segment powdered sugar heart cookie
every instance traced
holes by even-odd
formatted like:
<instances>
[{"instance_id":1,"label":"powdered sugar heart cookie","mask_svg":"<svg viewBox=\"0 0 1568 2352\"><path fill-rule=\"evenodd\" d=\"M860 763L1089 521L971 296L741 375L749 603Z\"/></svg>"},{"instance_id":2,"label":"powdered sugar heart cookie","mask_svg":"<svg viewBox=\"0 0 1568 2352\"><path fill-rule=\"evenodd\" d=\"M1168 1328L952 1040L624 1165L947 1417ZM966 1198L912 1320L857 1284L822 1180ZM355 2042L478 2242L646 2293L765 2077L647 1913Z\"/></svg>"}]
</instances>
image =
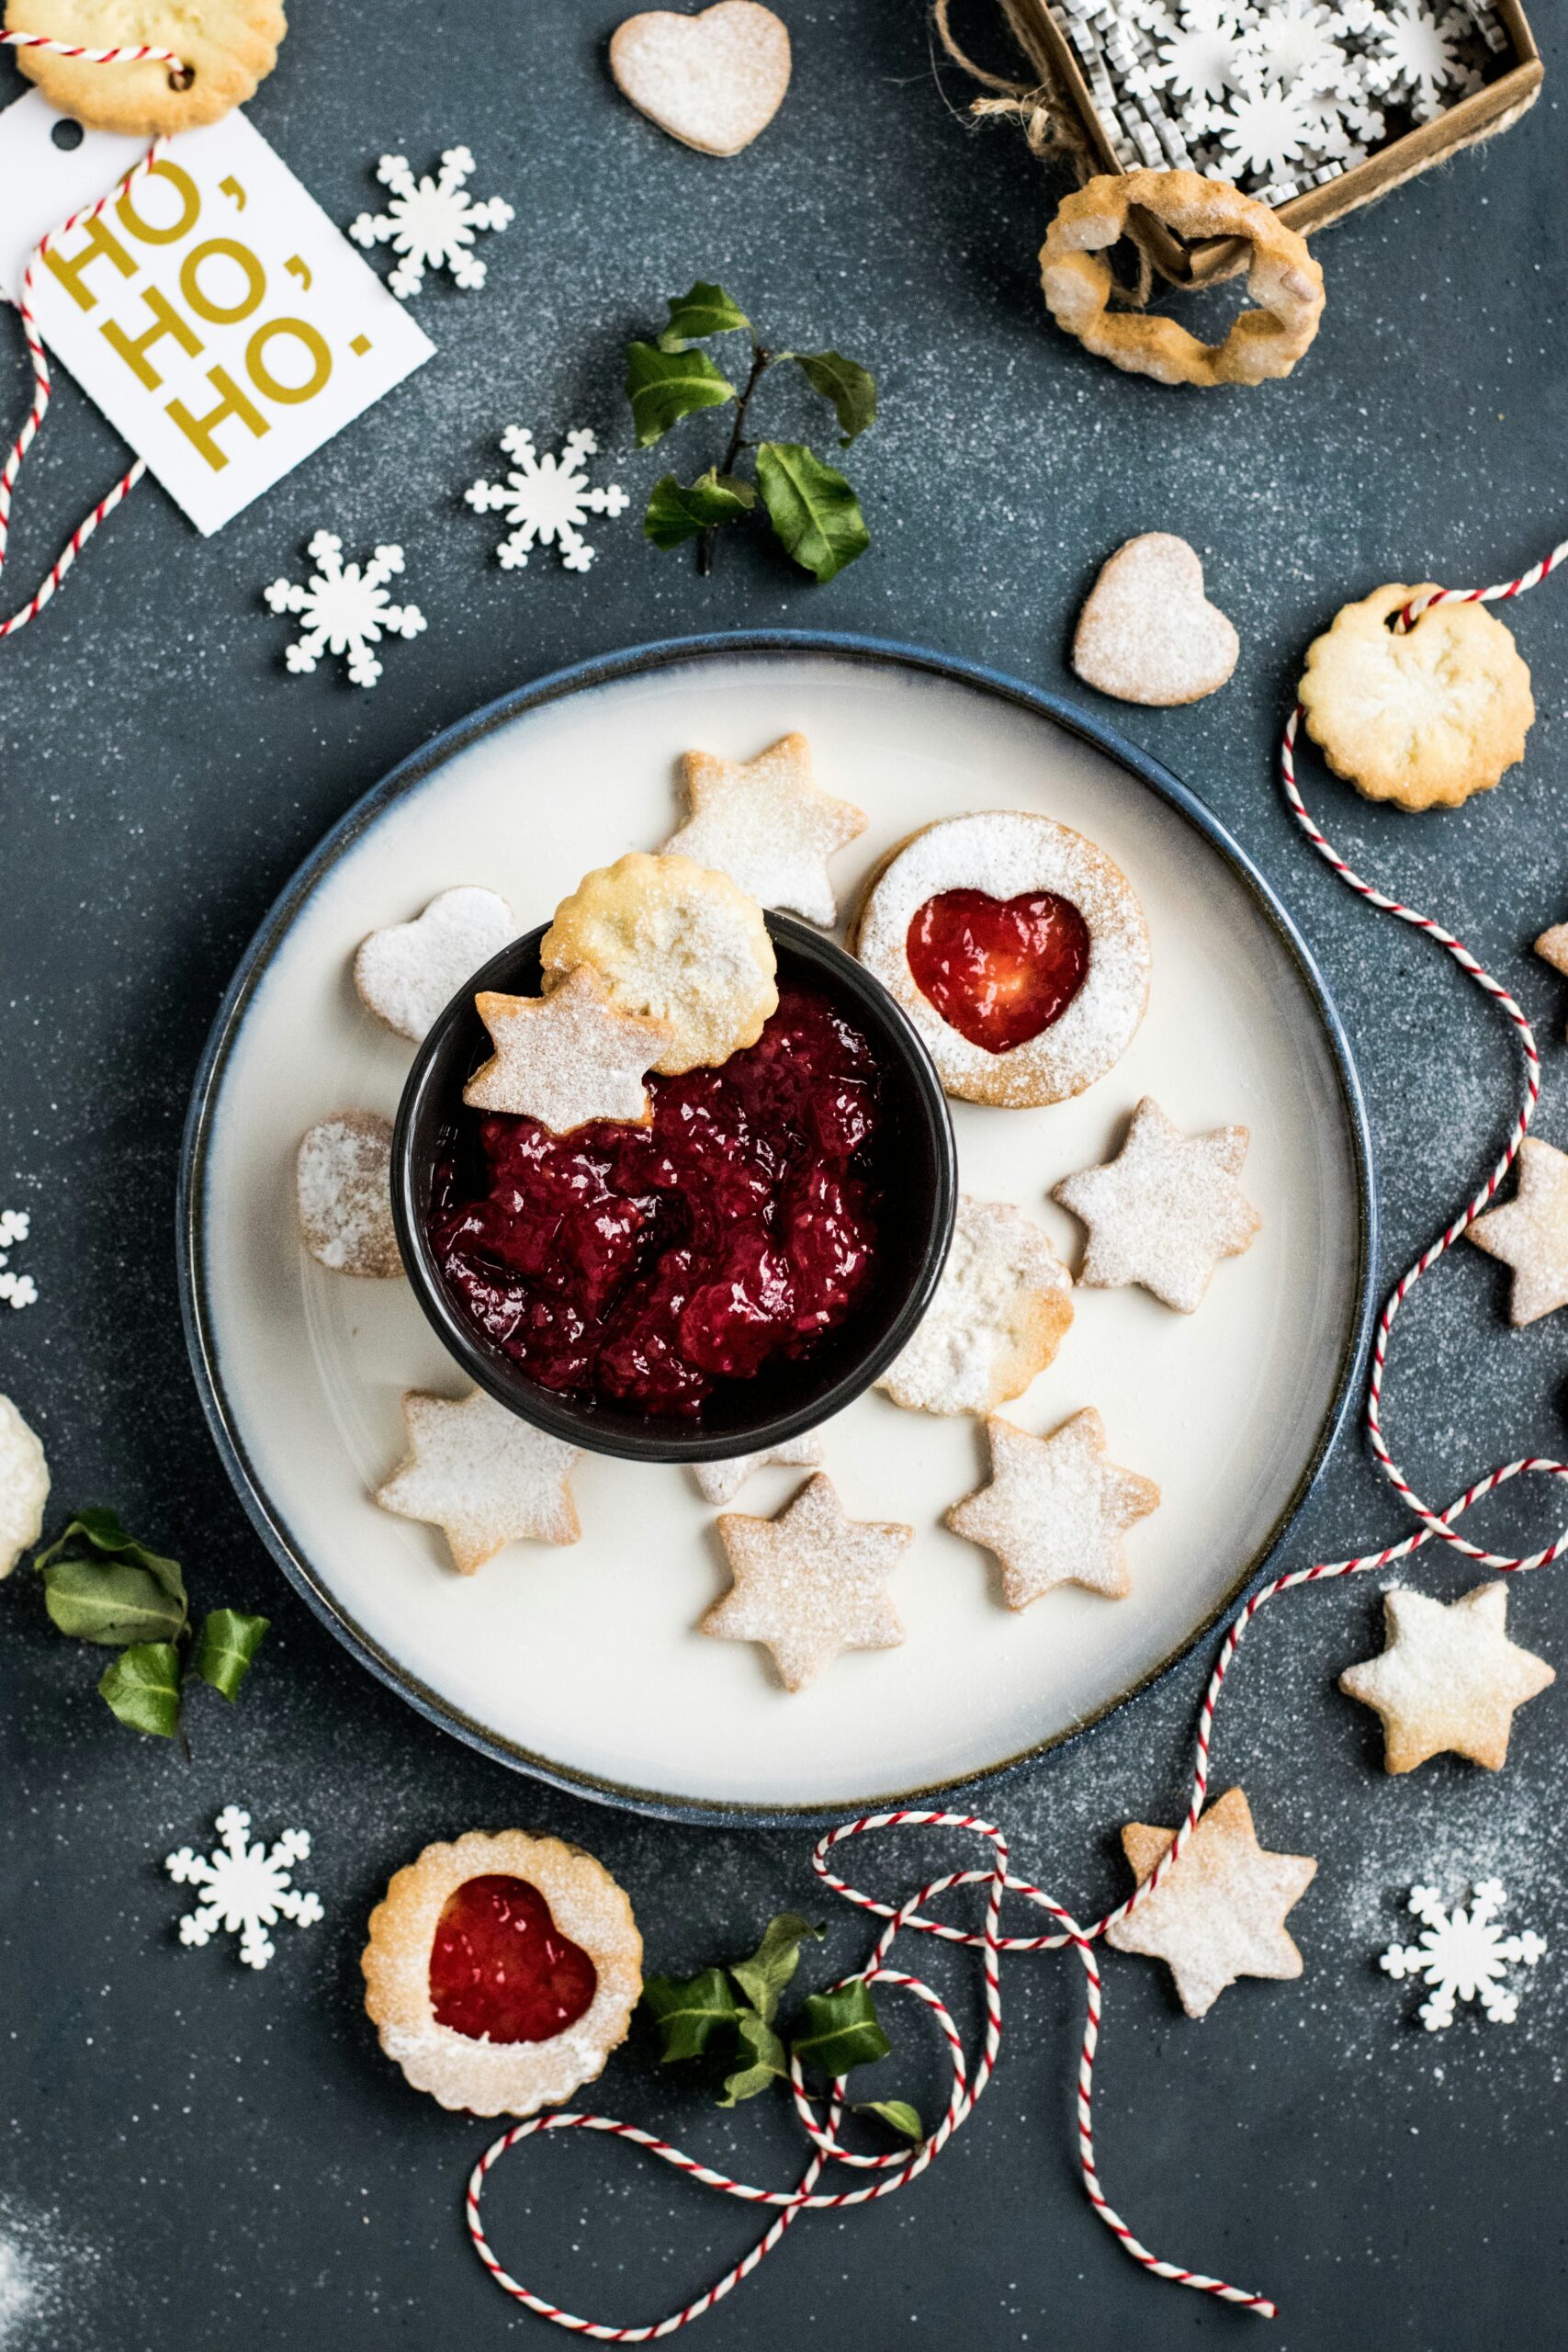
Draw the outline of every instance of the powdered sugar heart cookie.
<instances>
[{"instance_id":1,"label":"powdered sugar heart cookie","mask_svg":"<svg viewBox=\"0 0 1568 2352\"><path fill-rule=\"evenodd\" d=\"M32 50L15 52L21 70L59 109L95 128L145 137L172 133L216 121L249 99L274 64L287 28L282 0L6 0L6 27L89 48L153 46L180 57L187 73L179 78L166 63L97 65Z\"/></svg>"},{"instance_id":2,"label":"powdered sugar heart cookie","mask_svg":"<svg viewBox=\"0 0 1568 2352\"><path fill-rule=\"evenodd\" d=\"M515 920L508 903L494 891L477 886L459 886L438 894L415 921L391 925L372 933L361 944L354 961L354 982L364 1003L387 1026L415 1042L422 1042L444 1008L475 972L518 934Z\"/></svg>"},{"instance_id":3,"label":"powdered sugar heart cookie","mask_svg":"<svg viewBox=\"0 0 1568 2352\"><path fill-rule=\"evenodd\" d=\"M365 1277L389 1278L403 1274L390 1208L391 1124L378 1114L354 1110L335 1114L310 1128L299 1145L296 1166L298 1208L301 1234L313 1258L332 1271Z\"/></svg>"},{"instance_id":4,"label":"powdered sugar heart cookie","mask_svg":"<svg viewBox=\"0 0 1568 2352\"><path fill-rule=\"evenodd\" d=\"M697 151L723 157L740 152L766 128L786 95L791 71L790 38L784 23L757 0L723 0L693 17L664 10L639 14L623 22L611 40L609 60L613 78L631 103L671 135Z\"/></svg>"},{"instance_id":5,"label":"powdered sugar heart cookie","mask_svg":"<svg viewBox=\"0 0 1568 2352\"><path fill-rule=\"evenodd\" d=\"M1231 678L1240 644L1234 625L1205 597L1203 568L1195 550L1180 537L1156 531L1127 540L1103 566L1080 615L1071 653L1076 674L1104 694L1133 703L1161 707L1188 704L1213 693Z\"/></svg>"}]
</instances>

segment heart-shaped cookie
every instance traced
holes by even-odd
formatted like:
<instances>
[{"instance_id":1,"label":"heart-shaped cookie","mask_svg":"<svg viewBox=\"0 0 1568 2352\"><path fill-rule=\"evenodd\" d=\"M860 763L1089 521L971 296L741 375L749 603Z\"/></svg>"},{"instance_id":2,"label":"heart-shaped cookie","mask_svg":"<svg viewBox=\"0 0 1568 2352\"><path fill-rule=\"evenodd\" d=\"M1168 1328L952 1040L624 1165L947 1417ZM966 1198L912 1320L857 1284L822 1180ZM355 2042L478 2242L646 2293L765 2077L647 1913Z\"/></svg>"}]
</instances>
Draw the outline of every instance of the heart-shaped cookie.
<instances>
[{"instance_id":1,"label":"heart-shaped cookie","mask_svg":"<svg viewBox=\"0 0 1568 2352\"><path fill-rule=\"evenodd\" d=\"M1231 677L1240 650L1237 634L1230 620L1205 598L1202 563L1194 549L1179 536L1151 532L1130 539L1105 563L1080 615L1072 649L1072 665L1079 677L1101 692L1122 700L1153 707L1191 703L1217 690Z\"/></svg>"},{"instance_id":2,"label":"heart-shaped cookie","mask_svg":"<svg viewBox=\"0 0 1568 2352\"><path fill-rule=\"evenodd\" d=\"M629 101L668 133L695 150L718 156L734 155L765 130L786 95L791 71L790 36L784 22L757 0L721 0L693 17L660 9L626 19L612 37L609 56L612 76Z\"/></svg>"},{"instance_id":3,"label":"heart-shaped cookie","mask_svg":"<svg viewBox=\"0 0 1568 2352\"><path fill-rule=\"evenodd\" d=\"M446 1005L472 974L515 937L517 927L510 907L497 893L479 886L459 886L438 894L416 920L391 925L371 933L362 944L354 961L355 984L365 1005L393 1031L420 1043Z\"/></svg>"}]
</instances>

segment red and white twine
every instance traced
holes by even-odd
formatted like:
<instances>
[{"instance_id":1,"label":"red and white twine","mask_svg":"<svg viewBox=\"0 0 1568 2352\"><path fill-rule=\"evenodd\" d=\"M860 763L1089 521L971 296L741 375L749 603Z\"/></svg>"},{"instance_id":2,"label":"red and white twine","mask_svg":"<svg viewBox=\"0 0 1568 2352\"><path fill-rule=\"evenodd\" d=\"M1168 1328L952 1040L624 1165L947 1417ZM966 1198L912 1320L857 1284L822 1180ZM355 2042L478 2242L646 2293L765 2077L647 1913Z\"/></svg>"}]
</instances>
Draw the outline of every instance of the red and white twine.
<instances>
[{"instance_id":1,"label":"red and white twine","mask_svg":"<svg viewBox=\"0 0 1568 2352\"><path fill-rule=\"evenodd\" d=\"M140 176L153 167L168 142L159 138L104 196L76 211L41 240L29 259L17 304L35 382L31 409L0 471L0 574L6 564L14 488L24 459L43 424L53 390L49 364L33 308L35 275L50 245L116 203ZM34 594L18 609L0 621L0 640L28 625L47 605L87 542L145 472L145 461L139 457L74 531ZM182 76L189 70L174 51L152 45L91 49L22 32L0 31L0 47L38 50L83 62L106 65L162 62Z\"/></svg>"},{"instance_id":2,"label":"red and white twine","mask_svg":"<svg viewBox=\"0 0 1568 2352\"><path fill-rule=\"evenodd\" d=\"M1093 2141L1093 2071L1102 2014L1101 1981L1094 1944L1150 1894L1181 1855L1198 1825L1209 1786L1212 1727L1219 1697L1245 1633L1267 1602L1292 1588L1382 1569L1437 1539L1485 1566L1511 1573L1541 1566L1568 1550L1568 1529L1542 1550L1517 1557L1483 1549L1456 1532L1455 1521L1489 1493L1528 1472L1568 1479L1568 1464L1529 1455L1492 1471L1438 1512L1417 1495L1391 1453L1382 1425L1382 1388L1393 1323L1406 1297L1492 1201L1530 1126L1540 1091L1540 1060L1530 1024L1516 1001L1452 933L1363 880L1327 841L1304 806L1295 774L1295 745L1303 713L1298 705L1282 732L1280 775L1290 808L1310 842L1344 883L1373 906L1432 937L1501 1011L1517 1032L1526 1069L1523 1101L1501 1156L1475 1194L1396 1283L1376 1325L1365 1419L1374 1460L1420 1526L1402 1542L1344 1560L1322 1563L1273 1578L1240 1607L1224 1634L1199 1713L1189 1807L1176 1837L1148 1879L1117 1908L1086 1928L1043 1890L1010 1873L1005 1834L986 1819L956 1812L919 1810L869 1815L828 1833L814 1850L812 1865L826 1887L886 1922L864 1973L867 1982L909 1992L933 2015L947 2047L953 2077L946 2110L936 2131L915 2151L866 2156L840 2143L845 2081L835 2082L821 2122L795 2064L790 2083L796 2111L813 2152L796 2186L772 2191L735 2180L636 2126L604 2116L562 2110L525 2120L491 2143L469 2176L464 2210L476 2251L497 2284L539 2316L601 2342L642 2343L670 2335L704 2315L753 2271L800 2213L861 2204L893 2194L923 2173L971 2113L990 2081L1001 2039L1000 1955L1073 1948L1086 1973L1086 2017L1077 2065L1078 2161L1089 2200L1128 2254L1154 2275L1273 2318L1277 2307L1265 2297L1168 2262L1145 2247L1107 2199L1100 2182ZM479 2205L487 2176L503 2154L537 2133L570 2130L604 2132L630 2141L700 2183L743 2200L779 2209L765 2233L712 2288L659 2323L612 2326L565 2311L513 2278L491 2250ZM990 1863L938 1877L895 1905L863 1892L837 1873L830 1860L848 1839L898 1827L964 1830L990 1844ZM985 2014L984 2041L972 2075L951 2014L930 1985L889 1963L895 1939L908 1928L980 1953ZM1407 605L1399 620L1407 629L1436 603L1506 601L1534 586L1568 559L1567 540L1517 579L1475 591L1439 590ZM954 1888L983 1884L987 1889L983 1924L976 1933L926 1916L926 1905ZM1033 1937L1000 1933L1000 1912L1006 1894L1045 1910L1056 1928ZM817 2187L829 2162L879 2174L871 2185L834 2192Z\"/></svg>"}]
</instances>

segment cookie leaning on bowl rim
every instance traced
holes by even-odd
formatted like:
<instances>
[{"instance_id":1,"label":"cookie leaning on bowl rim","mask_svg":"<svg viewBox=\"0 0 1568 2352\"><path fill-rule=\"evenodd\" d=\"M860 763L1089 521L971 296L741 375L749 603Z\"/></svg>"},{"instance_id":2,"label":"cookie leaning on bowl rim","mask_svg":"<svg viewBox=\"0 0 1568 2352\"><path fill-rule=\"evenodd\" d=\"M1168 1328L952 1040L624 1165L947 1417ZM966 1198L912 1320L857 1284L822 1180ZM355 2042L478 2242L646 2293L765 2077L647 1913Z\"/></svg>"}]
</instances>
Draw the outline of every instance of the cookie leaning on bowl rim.
<instances>
[{"instance_id":1,"label":"cookie leaning on bowl rim","mask_svg":"<svg viewBox=\"0 0 1568 2352\"><path fill-rule=\"evenodd\" d=\"M181 59L190 79L182 81L165 62L97 64L28 49L15 52L19 68L57 108L96 130L152 138L216 122L249 99L273 68L288 26L281 0L195 0L195 5L175 5L175 0L6 0L6 28L89 48L151 46L166 49Z\"/></svg>"},{"instance_id":2,"label":"cookie leaning on bowl rim","mask_svg":"<svg viewBox=\"0 0 1568 2352\"><path fill-rule=\"evenodd\" d=\"M871 876L852 927L850 948L896 999L927 1045L947 1093L964 1100L1007 1108L1038 1107L1070 1098L1092 1084L1119 1060L1142 1020L1147 999L1151 957L1147 925L1133 887L1113 861L1089 838L1041 813L993 810L934 821L895 846ZM1055 894L1076 907L1089 931L1089 959L1082 982L1058 1018L1027 1040L998 1054L973 1042L947 1021L918 985L908 956L908 933L915 917L929 901L954 890L976 890L1001 902L1032 892Z\"/></svg>"}]
</instances>

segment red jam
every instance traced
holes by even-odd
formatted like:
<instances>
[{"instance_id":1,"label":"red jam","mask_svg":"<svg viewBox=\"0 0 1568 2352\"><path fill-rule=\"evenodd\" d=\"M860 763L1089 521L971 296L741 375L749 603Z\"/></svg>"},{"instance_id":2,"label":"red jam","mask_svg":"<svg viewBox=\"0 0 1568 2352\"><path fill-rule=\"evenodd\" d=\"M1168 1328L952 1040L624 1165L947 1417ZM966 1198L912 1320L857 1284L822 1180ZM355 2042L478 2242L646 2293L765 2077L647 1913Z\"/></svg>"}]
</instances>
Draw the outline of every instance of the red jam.
<instances>
[{"instance_id":1,"label":"red jam","mask_svg":"<svg viewBox=\"0 0 1568 2352\"><path fill-rule=\"evenodd\" d=\"M589 1955L557 1928L547 1904L536 1888L513 1875L490 1874L466 1881L446 1901L438 1922L429 1963L429 1988L435 2020L468 2038L498 2043L543 2042L567 2029L588 2010L597 1988L597 1972Z\"/></svg>"},{"instance_id":2,"label":"red jam","mask_svg":"<svg viewBox=\"0 0 1568 2352\"><path fill-rule=\"evenodd\" d=\"M1074 903L1051 891L1023 894L1003 901L977 889L955 888L935 895L918 910L908 928L906 953L916 983L943 1019L971 1043L998 1055L1027 1043L1061 1018L1081 987L1089 967L1090 943L1087 922Z\"/></svg>"},{"instance_id":3,"label":"red jam","mask_svg":"<svg viewBox=\"0 0 1568 2352\"><path fill-rule=\"evenodd\" d=\"M438 1173L430 1238L446 1283L474 1325L545 1386L668 1415L695 1417L719 1384L806 1354L856 1309L878 1265L878 1071L868 1041L818 989L787 982L758 1043L716 1068L650 1079L651 1125L595 1123L559 1138L530 1118L466 1113L452 1159Z\"/></svg>"}]
</instances>

